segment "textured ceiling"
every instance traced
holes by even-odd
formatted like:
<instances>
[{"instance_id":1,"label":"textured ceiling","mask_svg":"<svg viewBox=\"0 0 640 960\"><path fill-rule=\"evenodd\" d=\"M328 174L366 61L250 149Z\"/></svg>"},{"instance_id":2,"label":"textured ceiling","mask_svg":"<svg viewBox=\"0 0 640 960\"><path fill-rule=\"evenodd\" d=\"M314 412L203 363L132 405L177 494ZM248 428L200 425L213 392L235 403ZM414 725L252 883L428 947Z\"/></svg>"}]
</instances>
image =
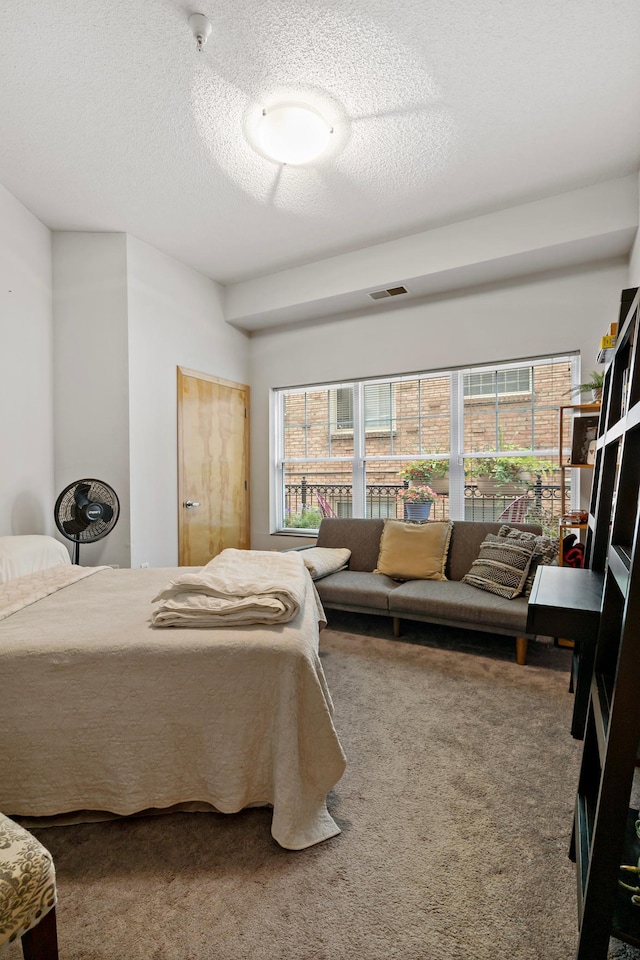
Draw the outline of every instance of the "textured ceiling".
<instances>
[{"instance_id":1,"label":"textured ceiling","mask_svg":"<svg viewBox=\"0 0 640 960\"><path fill-rule=\"evenodd\" d=\"M51 229L126 231L224 283L263 275L631 172L640 166L640 3L636 0L308 0L204 0L191 5L173 0L4 0L0 6L0 181ZM258 109L283 97L322 104L337 130L332 156L311 168L280 167L253 152L243 133ZM214 29L199 55L187 21L191 12L206 13Z\"/></svg>"}]
</instances>

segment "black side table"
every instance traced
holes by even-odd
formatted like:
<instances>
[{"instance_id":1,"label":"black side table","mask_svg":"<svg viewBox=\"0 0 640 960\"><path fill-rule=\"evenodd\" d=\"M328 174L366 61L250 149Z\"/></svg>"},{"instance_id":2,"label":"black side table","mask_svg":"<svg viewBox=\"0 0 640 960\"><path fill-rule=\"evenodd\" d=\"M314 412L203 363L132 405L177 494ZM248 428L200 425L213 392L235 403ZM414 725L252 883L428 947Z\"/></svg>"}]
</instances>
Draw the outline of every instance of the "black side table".
<instances>
[{"instance_id":1,"label":"black side table","mask_svg":"<svg viewBox=\"0 0 640 960\"><path fill-rule=\"evenodd\" d=\"M572 673L575 696L571 730L572 737L583 739L601 610L604 574L586 569L554 566L540 566L537 570L528 606L527 633L553 637L562 636L575 642L572 667Z\"/></svg>"}]
</instances>

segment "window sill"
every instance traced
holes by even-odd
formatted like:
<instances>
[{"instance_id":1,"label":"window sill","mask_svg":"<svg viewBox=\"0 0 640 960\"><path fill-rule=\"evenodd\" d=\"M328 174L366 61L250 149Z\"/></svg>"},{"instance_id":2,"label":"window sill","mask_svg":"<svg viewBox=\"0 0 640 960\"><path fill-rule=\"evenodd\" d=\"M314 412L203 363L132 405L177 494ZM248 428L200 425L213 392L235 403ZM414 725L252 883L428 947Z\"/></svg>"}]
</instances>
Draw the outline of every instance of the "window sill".
<instances>
[{"instance_id":1,"label":"window sill","mask_svg":"<svg viewBox=\"0 0 640 960\"><path fill-rule=\"evenodd\" d=\"M306 538L315 539L318 535L318 528L285 528L280 530L272 531L270 535L275 536L306 537Z\"/></svg>"},{"instance_id":2,"label":"window sill","mask_svg":"<svg viewBox=\"0 0 640 960\"><path fill-rule=\"evenodd\" d=\"M365 428L365 436L373 438L382 437L397 436L397 432L396 428L390 429L381 428ZM347 439L353 438L354 433L353 429L333 429L330 434L332 440Z\"/></svg>"}]
</instances>

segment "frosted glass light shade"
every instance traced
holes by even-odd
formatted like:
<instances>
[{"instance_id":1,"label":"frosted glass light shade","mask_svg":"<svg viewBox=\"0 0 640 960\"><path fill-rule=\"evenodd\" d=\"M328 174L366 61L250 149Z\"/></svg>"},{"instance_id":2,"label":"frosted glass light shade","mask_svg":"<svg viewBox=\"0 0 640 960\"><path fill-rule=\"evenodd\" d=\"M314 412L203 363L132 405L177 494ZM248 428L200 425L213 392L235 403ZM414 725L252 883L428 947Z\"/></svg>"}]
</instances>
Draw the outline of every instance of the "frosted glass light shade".
<instances>
[{"instance_id":1,"label":"frosted glass light shade","mask_svg":"<svg viewBox=\"0 0 640 960\"><path fill-rule=\"evenodd\" d=\"M264 110L257 129L257 138L259 147L264 154L279 163L295 165L308 163L319 157L327 149L332 130L320 113L313 108L302 104L286 103Z\"/></svg>"}]
</instances>

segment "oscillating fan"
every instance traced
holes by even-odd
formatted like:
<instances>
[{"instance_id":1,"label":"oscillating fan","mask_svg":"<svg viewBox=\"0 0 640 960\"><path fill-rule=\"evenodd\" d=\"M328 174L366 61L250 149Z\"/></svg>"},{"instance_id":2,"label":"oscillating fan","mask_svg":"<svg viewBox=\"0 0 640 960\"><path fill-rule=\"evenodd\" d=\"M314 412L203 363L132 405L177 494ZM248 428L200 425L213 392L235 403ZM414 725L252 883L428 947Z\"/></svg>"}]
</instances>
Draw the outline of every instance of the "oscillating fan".
<instances>
[{"instance_id":1,"label":"oscillating fan","mask_svg":"<svg viewBox=\"0 0 640 960\"><path fill-rule=\"evenodd\" d=\"M79 564L79 547L81 543L90 543L102 539L112 530L118 520L120 508L118 498L114 490L106 483L93 479L82 479L69 484L59 495L55 505L54 514L56 525L63 536L75 543L73 564Z\"/></svg>"}]
</instances>

